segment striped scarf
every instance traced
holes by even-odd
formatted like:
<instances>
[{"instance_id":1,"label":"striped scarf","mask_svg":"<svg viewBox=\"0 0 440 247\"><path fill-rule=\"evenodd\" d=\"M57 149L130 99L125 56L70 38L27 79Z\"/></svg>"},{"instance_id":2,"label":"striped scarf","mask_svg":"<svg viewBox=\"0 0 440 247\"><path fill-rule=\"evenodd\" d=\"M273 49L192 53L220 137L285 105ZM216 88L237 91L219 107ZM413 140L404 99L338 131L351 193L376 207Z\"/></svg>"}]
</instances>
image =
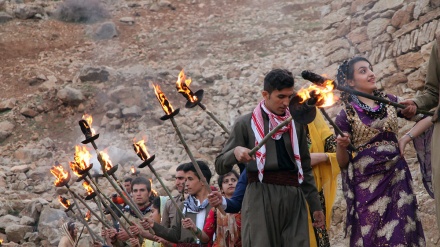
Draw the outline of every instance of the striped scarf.
<instances>
[{"instance_id":1,"label":"striped scarf","mask_svg":"<svg viewBox=\"0 0 440 247\"><path fill-rule=\"evenodd\" d=\"M289 111L287 108L284 116L279 116L270 112L265 106L263 99L259 104L254 110L252 116L251 122L251 126L255 136L255 146L257 146L265 136L264 131L264 122L261 109L268 115L269 119L269 132L285 120L291 116ZM275 140L279 140L285 132L289 132L296 165L297 165L298 169L298 180L301 185L303 178L303 172L301 164L301 160L299 152L299 148L298 139L296 133L296 128L292 119L292 122L281 128L271 137ZM266 157L266 148L264 144L256 153L256 160L258 171L258 177L261 183L263 179L265 161Z\"/></svg>"}]
</instances>

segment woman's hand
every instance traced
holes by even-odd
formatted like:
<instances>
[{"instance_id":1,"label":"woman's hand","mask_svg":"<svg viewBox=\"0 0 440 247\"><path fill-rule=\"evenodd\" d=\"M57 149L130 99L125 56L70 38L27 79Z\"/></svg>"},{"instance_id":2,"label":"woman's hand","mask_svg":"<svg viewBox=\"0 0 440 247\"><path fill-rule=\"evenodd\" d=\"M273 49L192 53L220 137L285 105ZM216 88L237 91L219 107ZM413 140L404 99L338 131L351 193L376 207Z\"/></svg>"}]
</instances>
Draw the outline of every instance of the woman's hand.
<instances>
[{"instance_id":1,"label":"woman's hand","mask_svg":"<svg viewBox=\"0 0 440 247\"><path fill-rule=\"evenodd\" d=\"M406 146L411 140L410 136L406 134L404 135L398 140L398 144L401 156L405 155L404 154L404 151Z\"/></svg>"},{"instance_id":2,"label":"woman's hand","mask_svg":"<svg viewBox=\"0 0 440 247\"><path fill-rule=\"evenodd\" d=\"M347 133L342 133L345 135L343 136L338 135L336 138L337 147L339 148L346 149L349 145L351 141L350 142L349 134Z\"/></svg>"}]
</instances>

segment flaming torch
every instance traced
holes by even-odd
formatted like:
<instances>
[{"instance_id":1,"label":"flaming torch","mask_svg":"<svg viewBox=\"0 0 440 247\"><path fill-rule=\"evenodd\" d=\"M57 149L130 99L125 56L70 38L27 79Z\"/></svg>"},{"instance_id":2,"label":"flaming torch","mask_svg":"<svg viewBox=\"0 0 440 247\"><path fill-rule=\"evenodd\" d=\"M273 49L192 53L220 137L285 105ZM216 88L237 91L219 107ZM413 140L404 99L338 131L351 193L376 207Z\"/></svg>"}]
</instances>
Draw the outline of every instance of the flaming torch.
<instances>
[{"instance_id":1,"label":"flaming torch","mask_svg":"<svg viewBox=\"0 0 440 247\"><path fill-rule=\"evenodd\" d=\"M65 186L69 192L73 197L74 203L72 204L76 206L78 211L81 212L78 204L75 199L75 198L81 201L81 202L87 209L91 211L96 218L105 226L110 229L110 226L90 208L86 202L73 191L71 190L69 185L67 184L70 180L70 174L69 172L64 170L63 166L61 164L57 164L50 169L51 173L55 176L56 180L55 180L54 184L56 187L60 187ZM65 208L69 209L70 202L67 199L60 197L60 201ZM92 239L98 239L95 234L90 228L89 231L91 234ZM84 222L82 217L78 217L82 223L83 222L88 228L88 223Z\"/></svg>"},{"instance_id":2,"label":"flaming torch","mask_svg":"<svg viewBox=\"0 0 440 247\"><path fill-rule=\"evenodd\" d=\"M75 162L70 162L70 166L72 170L76 175L80 176L80 179L84 179L83 186L86 190L88 195L86 196L85 200L93 199L101 213L101 217L104 218L104 214L101 208L101 204L105 207L115 220L119 219L118 215L117 215L113 209L117 210L120 215L132 226L132 223L123 213L119 207L109 198L102 192L97 184L93 179L89 171L92 167L92 164L88 165L89 160L91 156L85 147L82 150L80 147L76 147ZM110 163L106 165L106 169L112 171L113 174L116 170ZM128 230L123 224L122 226L130 236L131 236ZM95 189L91 186L90 182L92 182L95 188ZM100 203L95 199L97 195ZM109 204L104 201L104 197L106 199ZM99 193L94 192L96 188ZM113 208L109 206L113 204Z\"/></svg>"},{"instance_id":3,"label":"flaming torch","mask_svg":"<svg viewBox=\"0 0 440 247\"><path fill-rule=\"evenodd\" d=\"M0 238L0 246L2 246L3 240L4 239Z\"/></svg>"},{"instance_id":4,"label":"flaming torch","mask_svg":"<svg viewBox=\"0 0 440 247\"><path fill-rule=\"evenodd\" d=\"M184 219L185 217L179 208L178 204L177 203L171 193L167 187L164 183L160 176L156 171L152 164L151 164L155 157L155 155L151 156L149 154L147 150L147 148L145 144L145 140L141 140L133 143L133 147L136 153L140 158L144 162L138 166L138 168L142 168L146 166L147 166L161 184L169 198L175 207L181 219ZM195 232L191 229L191 233L192 232L194 236L196 236ZM150 182L152 182L151 179Z\"/></svg>"},{"instance_id":5,"label":"flaming torch","mask_svg":"<svg viewBox=\"0 0 440 247\"><path fill-rule=\"evenodd\" d=\"M140 172L136 170L134 166L132 166L130 170L131 170L131 175L134 176L138 177L138 176Z\"/></svg>"},{"instance_id":6,"label":"flaming torch","mask_svg":"<svg viewBox=\"0 0 440 247\"><path fill-rule=\"evenodd\" d=\"M326 87L330 84L335 89L359 96L374 100L375 101L391 105L395 107L403 109L407 107L406 106L398 103L387 100L386 99L369 94L365 93L346 87L338 85L334 80L329 80L324 77L310 71L304 70L301 74L304 79L308 80L317 85L322 87ZM417 112L426 115L433 116L433 112L426 111L418 109Z\"/></svg>"},{"instance_id":7,"label":"flaming torch","mask_svg":"<svg viewBox=\"0 0 440 247\"><path fill-rule=\"evenodd\" d=\"M164 121L168 119L171 121L174 128L180 140L183 145L185 150L188 155L198 174L198 175L204 184L210 194L212 192L210 187L205 178L200 168L188 146L185 140L182 135L180 130L174 118L179 112L179 109L173 110L173 108L169 102L165 95L160 89L161 88L157 85L153 85L156 96L160 103L166 115L162 116L160 119ZM220 207L219 206L219 211L223 214L225 214L225 211Z\"/></svg>"},{"instance_id":8,"label":"flaming torch","mask_svg":"<svg viewBox=\"0 0 440 247\"><path fill-rule=\"evenodd\" d=\"M189 87L190 83L192 82L190 78L186 78L183 68L179 74L178 79L176 82L176 87L179 93L181 93L187 100L187 102L185 106L187 108L192 108L196 106L197 104L201 108L228 134L230 134L229 130L226 128L224 124L220 122L220 121L211 111L207 109L205 105L201 103L203 96L204 92L203 89L197 91L197 92L193 93Z\"/></svg>"},{"instance_id":9,"label":"flaming torch","mask_svg":"<svg viewBox=\"0 0 440 247\"><path fill-rule=\"evenodd\" d=\"M324 108L332 105L339 99L333 94L334 86L335 86L329 79L323 83L319 85L312 84L307 88L302 89L297 92L297 96L299 99L299 104L303 104L305 101L308 104L312 104L319 108L319 109L323 115L327 120L333 127L336 133L341 136L345 136L338 126L334 122L331 118L327 113ZM354 144L350 143L349 147L353 152L355 149Z\"/></svg>"}]
</instances>

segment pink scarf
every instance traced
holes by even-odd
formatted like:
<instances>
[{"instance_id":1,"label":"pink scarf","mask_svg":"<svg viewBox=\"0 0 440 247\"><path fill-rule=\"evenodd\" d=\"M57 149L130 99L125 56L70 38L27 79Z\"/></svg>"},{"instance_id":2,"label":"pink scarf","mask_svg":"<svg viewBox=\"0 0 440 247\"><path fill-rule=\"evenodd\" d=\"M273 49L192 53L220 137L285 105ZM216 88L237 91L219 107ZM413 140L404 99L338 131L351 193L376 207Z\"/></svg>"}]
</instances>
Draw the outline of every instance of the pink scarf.
<instances>
[{"instance_id":1,"label":"pink scarf","mask_svg":"<svg viewBox=\"0 0 440 247\"><path fill-rule=\"evenodd\" d=\"M251 126L255 136L255 146L257 146L265 136L264 131L264 122L261 109L268 115L269 119L269 132L285 120L290 117L290 113L287 108L286 111L285 116L279 116L270 112L265 106L263 99L259 104L254 110L252 116L251 122ZM271 137L275 140L279 140L285 132L289 131L292 148L294 155L295 162L298 168L298 180L301 185L303 178L303 173L299 151L298 139L296 133L296 129L293 121L279 130ZM258 171L258 177L261 183L263 179L265 161L266 157L266 148L264 144L256 153L256 160Z\"/></svg>"}]
</instances>

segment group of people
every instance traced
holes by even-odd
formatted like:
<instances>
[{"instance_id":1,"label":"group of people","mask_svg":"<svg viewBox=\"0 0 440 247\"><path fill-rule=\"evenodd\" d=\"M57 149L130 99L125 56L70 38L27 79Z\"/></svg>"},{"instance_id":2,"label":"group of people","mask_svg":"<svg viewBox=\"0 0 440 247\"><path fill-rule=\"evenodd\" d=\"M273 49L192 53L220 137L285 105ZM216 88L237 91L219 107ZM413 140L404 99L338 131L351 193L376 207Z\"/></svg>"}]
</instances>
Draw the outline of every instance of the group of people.
<instances>
[{"instance_id":1,"label":"group of people","mask_svg":"<svg viewBox=\"0 0 440 247\"><path fill-rule=\"evenodd\" d=\"M122 229L108 229L101 231L107 246L211 246L273 246L330 246L328 231L337 188L336 177L341 173L343 192L347 205L347 212L345 233L350 242L350 246L425 246L425 238L418 212L417 200L413 190L411 174L404 156L405 145L435 123L433 135L438 137L440 130L437 119L438 109L434 117L416 116L416 108L431 109L439 103L440 66L437 41L433 47L427 73L426 93L414 99L404 100L396 96L379 91L376 85L376 78L371 63L364 57L355 57L342 63L337 70L337 81L339 85L349 87L360 92L403 104L408 106L403 110L376 100L341 92L342 109L336 117L335 123L344 133L335 137L319 110L311 123L304 125L293 120L273 134L254 156L249 152L262 141L264 136L291 116L288 105L295 94L293 73L283 69L275 69L266 74L262 93L263 99L252 112L238 118L233 126L228 140L215 161L215 170L220 175L217 182L220 192L214 189L209 193L192 163L182 164L176 168L175 186L179 193L175 198L161 197L150 200L151 182L141 177L134 179L130 184L131 195L145 218L139 220L128 206L126 214L134 224L126 225L131 232L127 233ZM431 158L435 201L440 205L439 165L440 154L433 153ZM398 117L419 121L404 137L398 138ZM205 179L210 183L212 174L206 162L197 161ZM65 225L65 232L75 234L71 225ZM437 218L440 223L440 208L437 206ZM66 241L74 242L76 237L69 237ZM434 147L440 140L432 138ZM240 174L233 168L239 164ZM175 207L171 200L177 201L179 208Z\"/></svg>"}]
</instances>

